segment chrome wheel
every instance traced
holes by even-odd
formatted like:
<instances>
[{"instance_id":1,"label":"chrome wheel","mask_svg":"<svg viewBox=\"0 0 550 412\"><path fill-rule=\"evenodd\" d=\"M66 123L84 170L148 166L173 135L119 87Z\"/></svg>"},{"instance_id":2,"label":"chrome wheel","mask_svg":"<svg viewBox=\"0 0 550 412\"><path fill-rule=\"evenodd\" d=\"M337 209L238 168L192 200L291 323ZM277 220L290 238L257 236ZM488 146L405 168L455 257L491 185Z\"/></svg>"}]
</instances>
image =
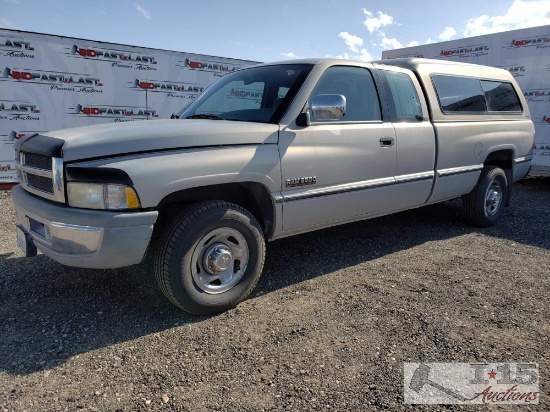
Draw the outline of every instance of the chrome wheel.
<instances>
[{"instance_id":1,"label":"chrome wheel","mask_svg":"<svg viewBox=\"0 0 550 412\"><path fill-rule=\"evenodd\" d=\"M484 228L494 226L499 221L510 198L510 189L507 174L504 170L497 166L491 165L486 165L483 169L476 185L471 192L463 196L463 202L467 221L475 226Z\"/></svg>"},{"instance_id":2,"label":"chrome wheel","mask_svg":"<svg viewBox=\"0 0 550 412\"><path fill-rule=\"evenodd\" d=\"M500 207L502 201L503 189L501 184L499 180L495 179L491 183L486 193L485 204L485 209L488 216L492 216L496 214Z\"/></svg>"},{"instance_id":3,"label":"chrome wheel","mask_svg":"<svg viewBox=\"0 0 550 412\"><path fill-rule=\"evenodd\" d=\"M197 287L203 291L210 294L218 294L227 291L237 284L244 274L248 264L249 258L249 252L248 245L244 237L238 230L227 227L222 227L213 230L201 238L201 240L197 243L192 255L191 264L191 271L193 279Z\"/></svg>"}]
</instances>

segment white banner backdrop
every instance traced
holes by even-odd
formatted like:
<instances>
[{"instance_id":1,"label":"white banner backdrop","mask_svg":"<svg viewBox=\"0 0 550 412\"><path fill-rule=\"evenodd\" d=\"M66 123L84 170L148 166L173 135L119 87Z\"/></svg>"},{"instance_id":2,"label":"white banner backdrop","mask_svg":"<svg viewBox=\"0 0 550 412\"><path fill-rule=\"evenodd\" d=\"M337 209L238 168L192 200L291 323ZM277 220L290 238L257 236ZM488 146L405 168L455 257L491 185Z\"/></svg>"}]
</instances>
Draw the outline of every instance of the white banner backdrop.
<instances>
[{"instance_id":1,"label":"white banner backdrop","mask_svg":"<svg viewBox=\"0 0 550 412\"><path fill-rule=\"evenodd\" d=\"M30 134L78 126L169 117L186 105L215 80L230 72L256 62L145 48L12 30L0 29L0 183L16 181L13 159L13 147L15 140Z\"/></svg>"},{"instance_id":2,"label":"white banner backdrop","mask_svg":"<svg viewBox=\"0 0 550 412\"><path fill-rule=\"evenodd\" d=\"M533 170L540 170L550 174L550 25L523 29L469 38L400 49L384 51L382 55L382 59L387 59L403 57L417 57L459 61L464 62L499 67L510 71L522 89L526 98L535 127L535 146L533 162Z\"/></svg>"}]
</instances>

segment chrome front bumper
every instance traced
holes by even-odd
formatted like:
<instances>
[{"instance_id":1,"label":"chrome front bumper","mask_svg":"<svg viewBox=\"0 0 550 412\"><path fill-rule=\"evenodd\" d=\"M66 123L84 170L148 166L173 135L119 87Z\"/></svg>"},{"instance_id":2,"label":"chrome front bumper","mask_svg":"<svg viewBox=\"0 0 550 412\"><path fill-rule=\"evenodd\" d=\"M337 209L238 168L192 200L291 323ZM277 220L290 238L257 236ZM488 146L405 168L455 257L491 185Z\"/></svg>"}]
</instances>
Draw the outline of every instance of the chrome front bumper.
<instances>
[{"instance_id":1,"label":"chrome front bumper","mask_svg":"<svg viewBox=\"0 0 550 412\"><path fill-rule=\"evenodd\" d=\"M124 212L102 211L72 208L62 204L49 201L29 193L20 186L15 186L12 190L12 197L16 213L17 225L29 235L37 249L57 262L69 266L100 269L116 268L140 263L144 256L150 241L154 225L158 216L157 211L139 212Z\"/></svg>"}]
</instances>

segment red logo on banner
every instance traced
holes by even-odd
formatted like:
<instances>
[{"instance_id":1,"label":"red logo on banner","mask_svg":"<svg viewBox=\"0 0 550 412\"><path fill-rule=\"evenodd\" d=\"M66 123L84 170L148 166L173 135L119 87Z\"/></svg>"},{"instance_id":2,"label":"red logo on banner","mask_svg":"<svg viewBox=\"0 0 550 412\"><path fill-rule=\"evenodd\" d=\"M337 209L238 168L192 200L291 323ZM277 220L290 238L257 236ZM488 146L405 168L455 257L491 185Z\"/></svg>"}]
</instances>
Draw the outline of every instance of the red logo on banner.
<instances>
[{"instance_id":1,"label":"red logo on banner","mask_svg":"<svg viewBox=\"0 0 550 412\"><path fill-rule=\"evenodd\" d=\"M154 117L158 117L156 110L137 107L111 106L83 106L79 104L74 110L74 114L83 114L87 116L117 117L125 116L126 117L136 117L141 118Z\"/></svg>"},{"instance_id":2,"label":"red logo on banner","mask_svg":"<svg viewBox=\"0 0 550 412\"><path fill-rule=\"evenodd\" d=\"M157 64L155 58L147 55L133 54L130 52L116 50L92 48L88 47L84 48L74 44L71 48L71 54L78 55L82 57L102 60L114 62L119 61L130 62L134 62L142 64Z\"/></svg>"},{"instance_id":3,"label":"red logo on banner","mask_svg":"<svg viewBox=\"0 0 550 412\"><path fill-rule=\"evenodd\" d=\"M155 80L143 81L135 78L134 82L129 82L132 84L131 88L146 90L154 90L168 93L179 92L183 92L193 94L197 94L203 91L205 88L194 84L186 83L176 83L169 81L159 81Z\"/></svg>"},{"instance_id":4,"label":"red logo on banner","mask_svg":"<svg viewBox=\"0 0 550 412\"><path fill-rule=\"evenodd\" d=\"M86 74L65 73L29 70L30 69L15 69L13 70L8 67L6 67L3 72L3 77L19 81L30 81L36 83L49 84L60 83L69 84L82 87L97 86L102 86L100 79Z\"/></svg>"},{"instance_id":5,"label":"red logo on banner","mask_svg":"<svg viewBox=\"0 0 550 412\"><path fill-rule=\"evenodd\" d=\"M228 72L237 70L237 67L230 67L230 66L215 62L192 60L187 58L183 62L183 67L188 67L192 69L210 71L224 72Z\"/></svg>"},{"instance_id":6,"label":"red logo on banner","mask_svg":"<svg viewBox=\"0 0 550 412\"><path fill-rule=\"evenodd\" d=\"M542 36L538 37L535 37L517 40L512 40L511 45L513 47L536 46L540 46L546 43L550 43L550 37L546 36ZM542 47L546 47L548 46L544 46Z\"/></svg>"},{"instance_id":7,"label":"red logo on banner","mask_svg":"<svg viewBox=\"0 0 550 412\"><path fill-rule=\"evenodd\" d=\"M483 45L468 46L450 49L441 50L440 55L445 57L456 56L460 58L472 57L476 57L480 56L487 55L489 51L489 45Z\"/></svg>"}]
</instances>

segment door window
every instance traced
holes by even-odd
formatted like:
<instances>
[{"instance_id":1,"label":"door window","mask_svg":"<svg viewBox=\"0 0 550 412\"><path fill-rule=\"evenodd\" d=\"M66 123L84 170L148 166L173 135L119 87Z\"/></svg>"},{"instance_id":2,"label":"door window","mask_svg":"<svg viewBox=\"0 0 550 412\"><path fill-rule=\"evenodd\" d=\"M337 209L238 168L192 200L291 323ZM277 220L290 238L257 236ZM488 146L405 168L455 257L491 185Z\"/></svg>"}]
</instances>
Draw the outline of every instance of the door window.
<instances>
[{"instance_id":1,"label":"door window","mask_svg":"<svg viewBox=\"0 0 550 412\"><path fill-rule=\"evenodd\" d=\"M309 101L311 102L315 96L322 94L330 94L343 95L346 99L346 111L344 117L338 120L328 120L328 122L340 122L381 121L381 116L380 105L378 96L372 75L368 69L359 68L357 67L335 66L326 70L315 87ZM324 121L317 119L311 119L316 123L321 123Z\"/></svg>"}]
</instances>

